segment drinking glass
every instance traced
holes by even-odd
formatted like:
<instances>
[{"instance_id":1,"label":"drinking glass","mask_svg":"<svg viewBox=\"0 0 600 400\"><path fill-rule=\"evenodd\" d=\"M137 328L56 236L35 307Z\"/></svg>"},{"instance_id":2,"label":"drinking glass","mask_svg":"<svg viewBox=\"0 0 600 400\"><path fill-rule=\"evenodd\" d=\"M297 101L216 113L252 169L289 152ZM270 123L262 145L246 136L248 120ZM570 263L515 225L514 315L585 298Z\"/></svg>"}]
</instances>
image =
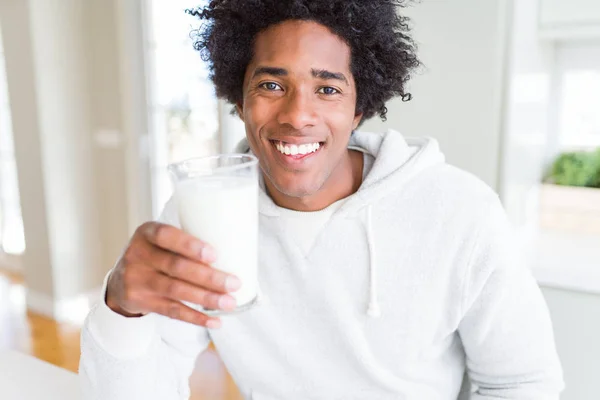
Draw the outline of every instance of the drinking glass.
<instances>
[{"instance_id":1,"label":"drinking glass","mask_svg":"<svg viewBox=\"0 0 600 400\"><path fill-rule=\"evenodd\" d=\"M250 309L257 302L258 290L258 167L258 161L255 156L244 154L225 154L209 157L195 158L172 164L168 167L174 186L174 195L181 227L186 232L211 245L216 251L216 260L212 266L217 269L237 276L242 282L241 289L230 294L237 300L237 308L232 311L206 309L197 305L193 307L204 313L213 316L239 312Z\"/></svg>"}]
</instances>

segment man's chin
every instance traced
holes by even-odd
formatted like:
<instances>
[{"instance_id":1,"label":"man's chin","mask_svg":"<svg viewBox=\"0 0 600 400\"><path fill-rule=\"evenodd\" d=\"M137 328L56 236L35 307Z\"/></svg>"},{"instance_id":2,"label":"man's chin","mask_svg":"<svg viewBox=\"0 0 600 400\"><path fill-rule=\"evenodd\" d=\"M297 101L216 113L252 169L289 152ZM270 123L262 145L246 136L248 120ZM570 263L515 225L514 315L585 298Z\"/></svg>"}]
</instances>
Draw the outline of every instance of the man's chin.
<instances>
[{"instance_id":1,"label":"man's chin","mask_svg":"<svg viewBox=\"0 0 600 400\"><path fill-rule=\"evenodd\" d=\"M301 198L310 196L315 194L318 190L318 185L316 185L312 182L284 182L272 181L273 185L277 191L284 195L288 197L295 198Z\"/></svg>"},{"instance_id":2,"label":"man's chin","mask_svg":"<svg viewBox=\"0 0 600 400\"><path fill-rule=\"evenodd\" d=\"M313 195L315 191L304 187L299 187L295 186L288 187L290 186L277 187L278 191L288 197L295 198L302 198L307 197Z\"/></svg>"}]
</instances>

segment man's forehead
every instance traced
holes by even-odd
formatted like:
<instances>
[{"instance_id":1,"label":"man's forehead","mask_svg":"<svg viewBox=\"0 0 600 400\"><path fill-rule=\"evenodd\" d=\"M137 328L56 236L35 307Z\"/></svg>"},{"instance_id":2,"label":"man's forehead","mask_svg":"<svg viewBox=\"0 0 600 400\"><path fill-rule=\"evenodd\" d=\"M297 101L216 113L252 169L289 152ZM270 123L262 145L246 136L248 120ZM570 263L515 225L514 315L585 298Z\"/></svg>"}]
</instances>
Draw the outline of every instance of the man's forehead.
<instances>
[{"instance_id":1,"label":"man's forehead","mask_svg":"<svg viewBox=\"0 0 600 400\"><path fill-rule=\"evenodd\" d=\"M308 22L300 24L290 22L277 25L259 33L255 41L252 62L253 69L265 66L284 69L290 72L312 73L312 70L322 70L336 72L349 72L350 50L347 44L336 35L332 33L325 27L316 23Z\"/></svg>"}]
</instances>

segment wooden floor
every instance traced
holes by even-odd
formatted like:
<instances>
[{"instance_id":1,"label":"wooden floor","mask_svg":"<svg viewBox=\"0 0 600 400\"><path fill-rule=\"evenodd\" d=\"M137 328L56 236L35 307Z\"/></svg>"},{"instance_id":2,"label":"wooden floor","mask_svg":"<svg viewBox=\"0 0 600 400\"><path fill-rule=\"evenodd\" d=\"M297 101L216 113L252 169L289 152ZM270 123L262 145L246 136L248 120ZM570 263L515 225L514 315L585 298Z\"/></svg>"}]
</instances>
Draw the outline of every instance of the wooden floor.
<instances>
[{"instance_id":1,"label":"wooden floor","mask_svg":"<svg viewBox=\"0 0 600 400\"><path fill-rule=\"evenodd\" d=\"M25 307L25 290L23 282L20 276L0 270L0 349L11 349L32 355L38 358L77 373L80 351L80 326L58 323L46 317L27 311ZM190 380L190 386L192 390L191 400L239 400L243 399L212 345L209 350L198 357L195 370Z\"/></svg>"}]
</instances>

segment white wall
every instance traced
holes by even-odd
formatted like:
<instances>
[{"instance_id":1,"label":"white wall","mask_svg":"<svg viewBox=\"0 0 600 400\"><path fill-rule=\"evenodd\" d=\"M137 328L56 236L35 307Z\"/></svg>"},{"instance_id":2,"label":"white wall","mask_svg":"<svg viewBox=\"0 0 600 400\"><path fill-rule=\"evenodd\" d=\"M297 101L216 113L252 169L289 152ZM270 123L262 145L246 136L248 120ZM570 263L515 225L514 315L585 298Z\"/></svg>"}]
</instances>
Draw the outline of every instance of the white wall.
<instances>
[{"instance_id":1,"label":"white wall","mask_svg":"<svg viewBox=\"0 0 600 400\"><path fill-rule=\"evenodd\" d=\"M374 119L365 123L362 130L382 130L389 127L399 130L406 136L432 136L438 139L448 161L477 175L497 190L504 76L507 60L505 56L507 32L510 27L510 1L500 0L428 0L416 3L405 12L413 18L414 36L419 46L418 52L425 66L421 73L413 77L410 90L414 97L412 101L405 103L397 99L390 102L387 123Z\"/></svg>"},{"instance_id":2,"label":"white wall","mask_svg":"<svg viewBox=\"0 0 600 400\"><path fill-rule=\"evenodd\" d=\"M31 289L44 296L53 298L54 294L47 212L44 201L45 191L41 153L40 120L37 112L38 106L34 75L34 66L29 17L27 2L13 1L0 1L0 20L6 63L7 82L10 102L21 199L21 205L27 244L27 250L21 259L26 281L30 282ZM36 265L36 272L24 267ZM9 39L9 34L19 38L19 41Z\"/></svg>"},{"instance_id":3,"label":"white wall","mask_svg":"<svg viewBox=\"0 0 600 400\"><path fill-rule=\"evenodd\" d=\"M596 0L572 0L568 1L560 0L539 0L541 10L539 20L539 36L548 39L579 39L600 38L600 3Z\"/></svg>"},{"instance_id":4,"label":"white wall","mask_svg":"<svg viewBox=\"0 0 600 400\"><path fill-rule=\"evenodd\" d=\"M129 1L113 0L111 3L114 15L117 35L116 40L116 53L104 55L118 60L118 91L112 93L112 100L120 102L121 117L120 134L123 139L123 155L126 160L125 174L121 174L122 183L126 186L126 201L127 217L128 233L132 234L135 228L142 223L152 218L152 199L150 154L148 96L145 48L144 44L146 33L144 25L147 17L144 0L133 0ZM98 4L103 4L106 0L94 0ZM105 17L110 20L110 13ZM102 28L98 31L101 35Z\"/></svg>"},{"instance_id":5,"label":"white wall","mask_svg":"<svg viewBox=\"0 0 600 400\"><path fill-rule=\"evenodd\" d=\"M130 203L128 157L135 159L140 150L137 142L128 138L124 132L132 132L136 127L124 115L133 97L127 83L131 72L123 58L133 55L122 51L121 34L125 21L120 20L117 6L125 2L98 0L2 0L0 4L0 24L3 28L9 93L12 108L15 143L27 248L23 260L28 306L36 311L62 318L59 312L80 295L98 289L105 275L127 242L132 222L129 215L142 216L144 208ZM136 104L146 105L142 99L135 98Z\"/></svg>"},{"instance_id":6,"label":"white wall","mask_svg":"<svg viewBox=\"0 0 600 400\"><path fill-rule=\"evenodd\" d=\"M560 400L597 400L600 396L600 389L598 385L600 366L600 294L590 294L550 288L543 288L543 292L551 314L558 353L563 366L566 388Z\"/></svg>"},{"instance_id":7,"label":"white wall","mask_svg":"<svg viewBox=\"0 0 600 400\"><path fill-rule=\"evenodd\" d=\"M596 0L571 0L567 1L561 0L539 0L540 6L540 14L539 21L541 26L569 26L578 25L582 26L589 25L600 25L600 3Z\"/></svg>"},{"instance_id":8,"label":"white wall","mask_svg":"<svg viewBox=\"0 0 600 400\"><path fill-rule=\"evenodd\" d=\"M40 125L41 152L47 215L55 292L55 296L66 298L77 295L81 289L90 290L94 283L87 271L96 271L100 258L98 229L89 229L98 225L99 219L96 211L100 206L96 192L92 147L90 139L92 127L91 123L92 111L88 96L92 88L86 62L88 47L83 3L76 0L62 0L59 5L56 1L38 1L30 4L29 12L37 102ZM16 71L8 70L9 86L11 93L10 78ZM21 132L14 132L17 137Z\"/></svg>"}]
</instances>

